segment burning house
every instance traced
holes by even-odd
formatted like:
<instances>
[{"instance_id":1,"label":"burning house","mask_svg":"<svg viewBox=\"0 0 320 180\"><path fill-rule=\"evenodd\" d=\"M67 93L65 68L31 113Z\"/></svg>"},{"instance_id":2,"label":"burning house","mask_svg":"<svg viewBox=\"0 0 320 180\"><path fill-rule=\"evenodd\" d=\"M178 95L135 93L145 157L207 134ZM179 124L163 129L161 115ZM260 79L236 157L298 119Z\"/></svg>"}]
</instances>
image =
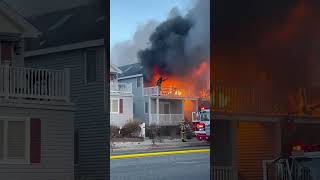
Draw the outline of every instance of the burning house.
<instances>
[{"instance_id":1,"label":"burning house","mask_svg":"<svg viewBox=\"0 0 320 180\"><path fill-rule=\"evenodd\" d=\"M214 94L213 105L215 124L215 137L213 143L214 148L213 157L216 168L214 168L215 179L220 179L219 172L229 174L232 179L256 180L264 178L262 161L275 159L281 155L289 153L291 147L294 143L313 144L319 144L319 140L310 137L317 136L317 130L320 126L318 105L319 101L319 61L315 50L319 41L319 27L317 23L319 16L318 10L319 2L302 0L288 1L268 1L264 2L240 1L216 1L215 17L214 42L214 72L211 78L214 82L212 90ZM295 128L289 128L291 123ZM273 171L268 171L270 177Z\"/></svg>"},{"instance_id":2,"label":"burning house","mask_svg":"<svg viewBox=\"0 0 320 180\"><path fill-rule=\"evenodd\" d=\"M204 0L196 2L194 7L184 17L178 13L172 13L167 20L160 24L151 35L149 39L150 42L149 47L138 52L139 63L120 67L123 73L119 78L120 82L133 83L134 101L134 117L144 120L150 124L155 124L165 126L177 126L183 120L191 120L192 111L197 111L200 98L207 101L209 96L210 78L210 66L209 59L210 51L209 6L209 0Z\"/></svg>"}]
</instances>

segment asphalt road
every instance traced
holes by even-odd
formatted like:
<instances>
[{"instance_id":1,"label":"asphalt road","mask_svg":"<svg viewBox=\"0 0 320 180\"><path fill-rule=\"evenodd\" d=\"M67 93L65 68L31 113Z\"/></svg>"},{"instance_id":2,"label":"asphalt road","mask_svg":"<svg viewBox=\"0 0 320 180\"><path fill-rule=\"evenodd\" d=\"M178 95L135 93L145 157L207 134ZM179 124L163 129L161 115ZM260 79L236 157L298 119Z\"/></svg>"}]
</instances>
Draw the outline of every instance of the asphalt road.
<instances>
[{"instance_id":1,"label":"asphalt road","mask_svg":"<svg viewBox=\"0 0 320 180\"><path fill-rule=\"evenodd\" d=\"M171 155L167 156L151 157L135 158L112 160L110 161L111 169L111 180L210 180L210 158L209 153L193 153L191 154Z\"/></svg>"}]
</instances>

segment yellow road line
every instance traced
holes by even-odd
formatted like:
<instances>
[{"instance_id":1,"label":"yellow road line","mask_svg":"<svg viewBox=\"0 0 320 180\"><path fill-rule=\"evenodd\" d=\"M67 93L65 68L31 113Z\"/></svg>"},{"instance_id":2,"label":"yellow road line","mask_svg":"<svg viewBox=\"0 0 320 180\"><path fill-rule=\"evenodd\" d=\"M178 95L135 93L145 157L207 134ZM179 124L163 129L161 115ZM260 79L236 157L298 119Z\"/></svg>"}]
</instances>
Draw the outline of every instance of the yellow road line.
<instances>
[{"instance_id":1,"label":"yellow road line","mask_svg":"<svg viewBox=\"0 0 320 180\"><path fill-rule=\"evenodd\" d=\"M111 161L112 160L119 159L134 158L145 157L160 156L173 155L182 154L199 153L206 153L210 152L210 149L200 149L196 150L186 150L176 151L162 152L146 153L134 154L118 155L110 156Z\"/></svg>"}]
</instances>

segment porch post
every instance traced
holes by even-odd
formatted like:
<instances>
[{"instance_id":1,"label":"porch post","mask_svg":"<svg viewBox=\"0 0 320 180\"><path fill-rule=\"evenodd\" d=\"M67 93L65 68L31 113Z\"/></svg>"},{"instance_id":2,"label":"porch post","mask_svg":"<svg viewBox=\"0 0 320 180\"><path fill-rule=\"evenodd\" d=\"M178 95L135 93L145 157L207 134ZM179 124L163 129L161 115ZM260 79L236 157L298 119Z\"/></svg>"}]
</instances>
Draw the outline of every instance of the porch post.
<instances>
[{"instance_id":1,"label":"porch post","mask_svg":"<svg viewBox=\"0 0 320 180\"><path fill-rule=\"evenodd\" d=\"M151 117L152 119L152 115L151 112L152 114L151 105L151 98L149 95L148 102L148 106L149 120L149 126L150 124L151 119L152 121Z\"/></svg>"},{"instance_id":2,"label":"porch post","mask_svg":"<svg viewBox=\"0 0 320 180\"><path fill-rule=\"evenodd\" d=\"M199 99L195 100L196 104L196 111L195 112L199 111L198 110L198 100Z\"/></svg>"},{"instance_id":3,"label":"porch post","mask_svg":"<svg viewBox=\"0 0 320 180\"><path fill-rule=\"evenodd\" d=\"M159 99L157 96L156 101L156 107L157 121L158 125L160 125L159 116Z\"/></svg>"},{"instance_id":4,"label":"porch post","mask_svg":"<svg viewBox=\"0 0 320 180\"><path fill-rule=\"evenodd\" d=\"M238 164L237 147L237 138L238 132L239 120L234 121L233 119L230 124L231 126L231 140L232 156L232 163L231 161L233 172L233 179L236 180L238 179Z\"/></svg>"},{"instance_id":5,"label":"porch post","mask_svg":"<svg viewBox=\"0 0 320 180\"><path fill-rule=\"evenodd\" d=\"M71 73L70 68L65 68L65 73L64 71L65 75L65 83L64 81L65 85L64 83L65 91L64 89L65 93L65 98L66 102L70 102L71 96L70 98L70 94L71 88L70 90L71 82L71 78L70 80L71 76Z\"/></svg>"},{"instance_id":6,"label":"porch post","mask_svg":"<svg viewBox=\"0 0 320 180\"><path fill-rule=\"evenodd\" d=\"M183 120L185 118L184 115L184 106L185 100L183 98L182 103L182 110Z\"/></svg>"},{"instance_id":7,"label":"porch post","mask_svg":"<svg viewBox=\"0 0 320 180\"><path fill-rule=\"evenodd\" d=\"M8 82L10 82L9 77L10 79L9 72L10 74L9 66L7 65L2 66L4 67L4 95L7 100L9 97L9 87L10 83Z\"/></svg>"}]
</instances>

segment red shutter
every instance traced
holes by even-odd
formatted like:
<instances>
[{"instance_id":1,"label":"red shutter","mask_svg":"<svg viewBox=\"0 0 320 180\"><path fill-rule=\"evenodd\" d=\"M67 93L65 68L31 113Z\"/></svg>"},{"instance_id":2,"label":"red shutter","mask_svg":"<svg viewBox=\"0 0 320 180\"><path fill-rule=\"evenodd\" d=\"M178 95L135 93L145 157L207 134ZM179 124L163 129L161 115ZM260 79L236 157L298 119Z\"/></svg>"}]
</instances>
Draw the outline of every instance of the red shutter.
<instances>
[{"instance_id":1,"label":"red shutter","mask_svg":"<svg viewBox=\"0 0 320 180\"><path fill-rule=\"evenodd\" d=\"M30 124L30 162L33 163L40 163L41 157L41 120L39 119L31 119Z\"/></svg>"},{"instance_id":2,"label":"red shutter","mask_svg":"<svg viewBox=\"0 0 320 180\"><path fill-rule=\"evenodd\" d=\"M12 60L12 52L13 48L12 47L12 43L10 42L1 42L1 59L2 63L6 63L11 64Z\"/></svg>"},{"instance_id":3,"label":"red shutter","mask_svg":"<svg viewBox=\"0 0 320 180\"><path fill-rule=\"evenodd\" d=\"M123 113L123 99L120 99L120 113Z\"/></svg>"}]
</instances>

